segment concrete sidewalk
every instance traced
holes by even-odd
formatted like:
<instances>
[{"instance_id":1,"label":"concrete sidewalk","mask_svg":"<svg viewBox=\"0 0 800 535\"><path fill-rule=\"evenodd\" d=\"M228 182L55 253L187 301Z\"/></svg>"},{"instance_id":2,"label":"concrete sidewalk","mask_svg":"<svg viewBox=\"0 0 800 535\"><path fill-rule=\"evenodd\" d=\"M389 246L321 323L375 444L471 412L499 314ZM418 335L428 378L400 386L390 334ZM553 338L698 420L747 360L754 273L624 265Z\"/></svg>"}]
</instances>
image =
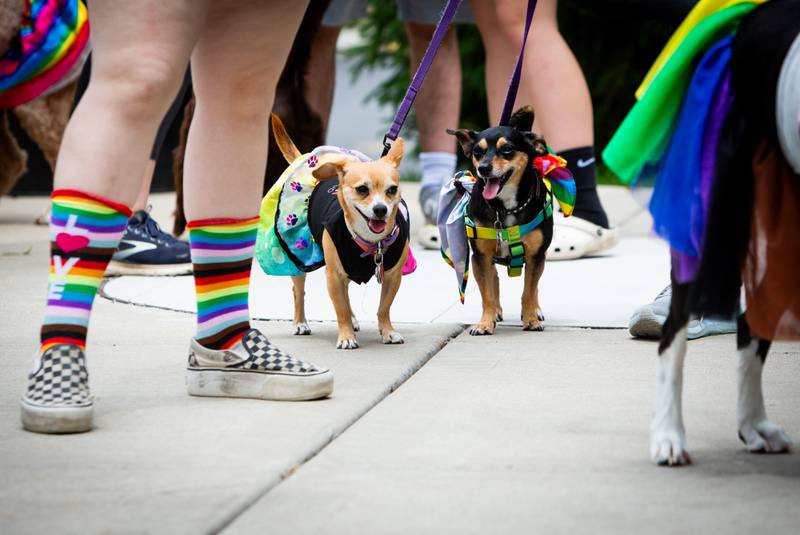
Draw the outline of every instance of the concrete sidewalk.
<instances>
[{"instance_id":1,"label":"concrete sidewalk","mask_svg":"<svg viewBox=\"0 0 800 535\"><path fill-rule=\"evenodd\" d=\"M288 403L192 398L184 394L183 369L194 320L183 289L165 301L173 310L152 309L152 296L192 279L116 280L106 288L126 286L141 297L138 306L97 298L90 336L89 367L97 402L95 431L77 436L43 436L21 431L17 405L38 333L46 285L48 228L29 224L47 199L0 200L0 337L5 358L0 360L0 533L197 533L227 531L234 533L478 533L580 532L791 531L799 522L800 456L752 456L744 453L735 436L733 335L691 342L685 381L686 421L695 467L671 470L650 465L647 454L647 428L654 383L655 343L632 341L624 329L575 329L550 325L544 333L525 333L512 324L500 328L494 337L469 338L460 318L397 322L407 344L387 347L379 343L368 301L363 302L361 349L349 353L333 349L336 329L322 310L311 337L292 337L286 321L257 322L259 326L289 352L335 369L334 397L314 403ZM777 344L769 357L764 379L768 411L794 438L800 437L800 344ZM553 286L579 272L605 278L598 266L637 254L655 270L661 261L639 247L622 248L606 258L547 265ZM623 198L624 190L603 189L604 204L623 203L613 212L631 246L645 238L647 219ZM623 301L603 302L583 289L570 307L586 306L588 325L627 316ZM288 284L264 278L255 290L263 302L289 299ZM402 288L423 318L430 295L410 282ZM153 199L160 222L167 223L173 198L161 194ZM664 272L638 274L631 265L630 276L660 289ZM631 302L652 297L650 287L637 287ZM513 286L506 293L519 306Z\"/></svg>"},{"instance_id":2,"label":"concrete sidewalk","mask_svg":"<svg viewBox=\"0 0 800 535\"><path fill-rule=\"evenodd\" d=\"M256 503L230 526L229 533L261 533L270 525L270 532L299 534L510 533L793 533L800 522L800 459L797 455L757 456L745 453L736 437L735 416L734 334L691 342L685 376L685 419L695 466L679 469L656 467L648 461L648 422L655 372L654 343L633 341L621 330L548 330L541 334L504 327L491 338L478 338L463 334L434 357L413 379L375 408L291 478ZM800 431L800 362L797 345L777 344L770 355L764 381L770 415L797 436Z\"/></svg>"}]
</instances>

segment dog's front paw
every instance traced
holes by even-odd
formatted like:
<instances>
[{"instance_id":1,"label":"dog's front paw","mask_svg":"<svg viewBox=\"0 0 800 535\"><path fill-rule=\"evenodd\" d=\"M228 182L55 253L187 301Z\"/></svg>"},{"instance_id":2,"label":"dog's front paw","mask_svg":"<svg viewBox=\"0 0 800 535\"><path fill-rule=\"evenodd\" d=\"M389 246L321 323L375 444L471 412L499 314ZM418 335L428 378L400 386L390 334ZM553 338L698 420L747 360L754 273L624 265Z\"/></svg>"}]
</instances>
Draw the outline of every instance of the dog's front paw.
<instances>
[{"instance_id":1,"label":"dog's front paw","mask_svg":"<svg viewBox=\"0 0 800 535\"><path fill-rule=\"evenodd\" d=\"M296 323L295 326L294 335L310 335L311 331L310 327L307 322Z\"/></svg>"},{"instance_id":2,"label":"dog's front paw","mask_svg":"<svg viewBox=\"0 0 800 535\"><path fill-rule=\"evenodd\" d=\"M678 466L691 464L691 459L687 450L685 435L682 431L665 431L651 433L650 448L651 459L657 464L661 466Z\"/></svg>"},{"instance_id":3,"label":"dog's front paw","mask_svg":"<svg viewBox=\"0 0 800 535\"><path fill-rule=\"evenodd\" d=\"M752 453L783 453L788 452L792 442L782 427L766 419L755 422L748 422L740 426L739 433L739 437L745 445L748 451Z\"/></svg>"},{"instance_id":4,"label":"dog's front paw","mask_svg":"<svg viewBox=\"0 0 800 535\"><path fill-rule=\"evenodd\" d=\"M536 312L537 319L540 321L545 321L545 317L541 309L537 309Z\"/></svg>"},{"instance_id":5,"label":"dog's front paw","mask_svg":"<svg viewBox=\"0 0 800 535\"><path fill-rule=\"evenodd\" d=\"M474 325L470 328L469 334L473 336L493 335L494 330L495 326L495 322L481 322Z\"/></svg>"},{"instance_id":6,"label":"dog's front paw","mask_svg":"<svg viewBox=\"0 0 800 535\"><path fill-rule=\"evenodd\" d=\"M353 331L355 332L359 332L360 330L360 325L358 321L355 316L352 316L351 321L352 319Z\"/></svg>"},{"instance_id":7,"label":"dog's front paw","mask_svg":"<svg viewBox=\"0 0 800 535\"><path fill-rule=\"evenodd\" d=\"M393 331L382 335L382 339L384 344L403 344L404 340L403 336L399 333L395 331Z\"/></svg>"},{"instance_id":8,"label":"dog's front paw","mask_svg":"<svg viewBox=\"0 0 800 535\"><path fill-rule=\"evenodd\" d=\"M348 350L351 349L355 349L359 347L359 345L355 337L342 337L340 336L337 341L337 349L344 349Z\"/></svg>"},{"instance_id":9,"label":"dog's front paw","mask_svg":"<svg viewBox=\"0 0 800 535\"><path fill-rule=\"evenodd\" d=\"M544 327L538 318L535 319L523 320L523 331L543 331Z\"/></svg>"}]
</instances>

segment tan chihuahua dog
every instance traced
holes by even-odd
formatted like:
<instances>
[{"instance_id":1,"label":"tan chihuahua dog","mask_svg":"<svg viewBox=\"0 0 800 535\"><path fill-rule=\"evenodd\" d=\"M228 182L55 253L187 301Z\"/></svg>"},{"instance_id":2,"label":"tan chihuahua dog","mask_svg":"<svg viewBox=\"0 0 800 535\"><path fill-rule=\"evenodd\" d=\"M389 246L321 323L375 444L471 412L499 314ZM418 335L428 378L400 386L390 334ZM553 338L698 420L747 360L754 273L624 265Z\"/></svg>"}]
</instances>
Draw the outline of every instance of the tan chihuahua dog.
<instances>
[{"instance_id":1,"label":"tan chihuahua dog","mask_svg":"<svg viewBox=\"0 0 800 535\"><path fill-rule=\"evenodd\" d=\"M403 267L409 252L409 221L407 209L401 198L398 169L403 156L404 145L400 138L395 141L387 155L376 161L367 162L353 161L344 157L322 163L313 172L313 177L320 181L310 196L308 210L308 224L315 241L322 246L328 291L336 312L338 327L337 349L358 349L355 333L358 329L349 300L348 285L351 281L365 283L375 275L381 285L381 297L377 315L379 332L385 344L402 344L404 339L394 328L390 320L390 308L400 285ZM295 334L310 334L304 308L305 274L292 277L295 310L294 314ZM286 160L290 164L302 156L277 116L272 115L272 130L277 144Z\"/></svg>"}]
</instances>

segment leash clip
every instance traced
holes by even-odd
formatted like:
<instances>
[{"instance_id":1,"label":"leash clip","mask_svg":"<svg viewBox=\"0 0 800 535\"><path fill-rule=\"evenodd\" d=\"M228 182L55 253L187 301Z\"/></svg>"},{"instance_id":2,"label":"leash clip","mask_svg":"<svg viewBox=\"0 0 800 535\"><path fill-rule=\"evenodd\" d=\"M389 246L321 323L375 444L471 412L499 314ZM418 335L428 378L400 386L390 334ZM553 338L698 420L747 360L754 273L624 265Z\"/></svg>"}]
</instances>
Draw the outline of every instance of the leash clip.
<instances>
[{"instance_id":1,"label":"leash clip","mask_svg":"<svg viewBox=\"0 0 800 535\"><path fill-rule=\"evenodd\" d=\"M501 220L500 222L500 217L498 212L496 212L496 219L494 223L494 226L496 234L496 252L499 253L503 242L503 228Z\"/></svg>"},{"instance_id":2,"label":"leash clip","mask_svg":"<svg viewBox=\"0 0 800 535\"><path fill-rule=\"evenodd\" d=\"M380 243L373 258L376 267L375 272L376 279L379 284L382 284L384 277L383 254L383 250Z\"/></svg>"},{"instance_id":3,"label":"leash clip","mask_svg":"<svg viewBox=\"0 0 800 535\"><path fill-rule=\"evenodd\" d=\"M389 141L389 135L388 133L384 135L382 143L383 147L383 151L382 152L381 157L386 156L391 148L392 144Z\"/></svg>"}]
</instances>

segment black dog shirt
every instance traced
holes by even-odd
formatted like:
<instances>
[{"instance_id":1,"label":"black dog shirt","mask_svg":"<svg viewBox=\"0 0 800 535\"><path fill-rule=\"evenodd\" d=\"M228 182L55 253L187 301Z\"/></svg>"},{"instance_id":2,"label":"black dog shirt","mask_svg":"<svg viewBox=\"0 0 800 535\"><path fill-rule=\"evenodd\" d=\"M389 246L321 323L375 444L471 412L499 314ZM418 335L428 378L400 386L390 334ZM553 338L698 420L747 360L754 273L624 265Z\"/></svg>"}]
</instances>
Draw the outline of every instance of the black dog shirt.
<instances>
[{"instance_id":1,"label":"black dog shirt","mask_svg":"<svg viewBox=\"0 0 800 535\"><path fill-rule=\"evenodd\" d=\"M375 274L375 263L372 254L361 256L365 253L354 240L346 224L343 210L339 203L337 195L339 184L338 179L331 179L322 182L316 187L310 197L308 211L308 222L313 238L321 248L323 229L327 230L335 246L342 264L349 278L359 284L367 283ZM395 223L399 229L399 235L384 253L384 270L389 271L399 262L405 245L409 238L410 229L405 202L401 200L402 206L398 209Z\"/></svg>"}]
</instances>

